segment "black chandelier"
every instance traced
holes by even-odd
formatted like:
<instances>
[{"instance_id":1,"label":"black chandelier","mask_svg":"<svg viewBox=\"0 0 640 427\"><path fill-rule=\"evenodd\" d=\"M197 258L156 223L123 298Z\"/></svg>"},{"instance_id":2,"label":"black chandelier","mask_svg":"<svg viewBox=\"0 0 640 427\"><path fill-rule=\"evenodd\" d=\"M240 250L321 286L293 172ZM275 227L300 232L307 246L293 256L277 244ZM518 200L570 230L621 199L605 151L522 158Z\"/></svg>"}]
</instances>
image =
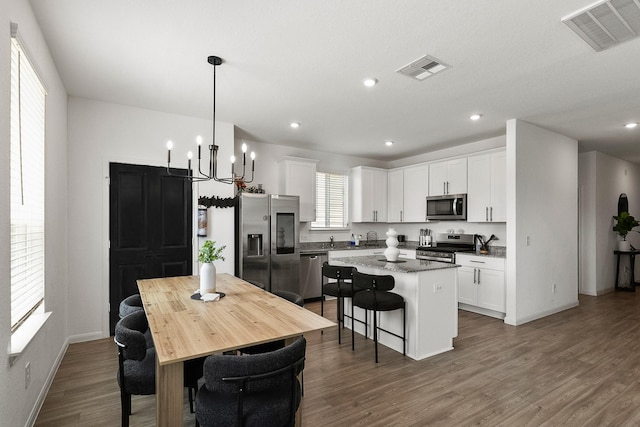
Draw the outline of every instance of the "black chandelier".
<instances>
[{"instance_id":1,"label":"black chandelier","mask_svg":"<svg viewBox=\"0 0 640 427\"><path fill-rule=\"evenodd\" d=\"M250 183L254 180L255 158L255 152L250 152L251 164L251 179L246 181L245 177L247 144L243 142L242 147L243 156L242 163L242 173L236 176L235 169L235 156L231 156L231 177L223 178L217 176L217 157L219 146L215 144L215 134L216 122L215 118L216 110L216 67L222 64L222 59L217 56L208 56L208 63L214 66L213 79L213 133L212 142L209 146L209 166L207 171L203 172L201 165L202 151L202 146L203 140L201 136L197 136L196 140L198 151L198 163L196 175L191 167L191 162L193 154L190 150L187 155L188 161L187 175L183 177L192 182L198 182L214 180L215 181L230 184L238 182L246 183ZM175 175L170 172L171 156L171 151L173 147L173 142L168 140L167 145L168 152L167 161L167 173L170 175Z\"/></svg>"}]
</instances>

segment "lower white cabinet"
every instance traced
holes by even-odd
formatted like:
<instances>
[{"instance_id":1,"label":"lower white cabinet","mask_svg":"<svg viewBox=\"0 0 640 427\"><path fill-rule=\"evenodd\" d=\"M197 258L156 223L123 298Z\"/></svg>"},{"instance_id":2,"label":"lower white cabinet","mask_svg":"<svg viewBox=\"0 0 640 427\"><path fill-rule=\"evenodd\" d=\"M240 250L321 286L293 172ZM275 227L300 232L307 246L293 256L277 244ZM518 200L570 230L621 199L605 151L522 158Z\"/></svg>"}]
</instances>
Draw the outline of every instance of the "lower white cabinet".
<instances>
[{"instance_id":1,"label":"lower white cabinet","mask_svg":"<svg viewBox=\"0 0 640 427\"><path fill-rule=\"evenodd\" d=\"M458 295L459 307L463 309L503 319L506 311L506 289L504 275L505 258L457 254L455 262L461 266L458 271L459 284Z\"/></svg>"}]
</instances>

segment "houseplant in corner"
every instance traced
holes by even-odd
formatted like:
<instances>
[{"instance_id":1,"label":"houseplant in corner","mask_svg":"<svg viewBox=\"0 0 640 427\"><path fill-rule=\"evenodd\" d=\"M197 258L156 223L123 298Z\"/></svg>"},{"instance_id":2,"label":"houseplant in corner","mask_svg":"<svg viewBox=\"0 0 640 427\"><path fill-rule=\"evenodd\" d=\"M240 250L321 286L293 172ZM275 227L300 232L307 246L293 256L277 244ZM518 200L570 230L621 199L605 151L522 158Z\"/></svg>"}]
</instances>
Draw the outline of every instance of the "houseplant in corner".
<instances>
[{"instance_id":1,"label":"houseplant in corner","mask_svg":"<svg viewBox=\"0 0 640 427\"><path fill-rule=\"evenodd\" d=\"M627 234L631 231L640 224L632 215L625 211L626 212L622 212L617 216L612 217L618 222L613 228L623 239L618 242L618 251L630 251L630 243L626 239Z\"/></svg>"},{"instance_id":2,"label":"houseplant in corner","mask_svg":"<svg viewBox=\"0 0 640 427\"><path fill-rule=\"evenodd\" d=\"M216 269L213 262L220 259L224 261L226 259L222 256L222 252L227 246L222 246L216 249L215 242L216 241L206 240L200 250L198 258L201 264L200 271L200 294L203 295L206 293L215 292L216 288Z\"/></svg>"}]
</instances>

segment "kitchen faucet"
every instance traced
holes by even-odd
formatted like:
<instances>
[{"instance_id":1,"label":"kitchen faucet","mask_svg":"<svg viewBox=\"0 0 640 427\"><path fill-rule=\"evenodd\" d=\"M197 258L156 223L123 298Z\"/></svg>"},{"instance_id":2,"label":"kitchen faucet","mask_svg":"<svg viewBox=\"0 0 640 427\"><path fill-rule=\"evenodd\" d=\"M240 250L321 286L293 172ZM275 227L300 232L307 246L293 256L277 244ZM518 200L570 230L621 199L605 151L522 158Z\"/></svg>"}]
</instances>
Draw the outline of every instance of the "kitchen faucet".
<instances>
[{"instance_id":1,"label":"kitchen faucet","mask_svg":"<svg viewBox=\"0 0 640 427\"><path fill-rule=\"evenodd\" d=\"M330 236L330 247L333 248L334 248L334 236Z\"/></svg>"}]
</instances>

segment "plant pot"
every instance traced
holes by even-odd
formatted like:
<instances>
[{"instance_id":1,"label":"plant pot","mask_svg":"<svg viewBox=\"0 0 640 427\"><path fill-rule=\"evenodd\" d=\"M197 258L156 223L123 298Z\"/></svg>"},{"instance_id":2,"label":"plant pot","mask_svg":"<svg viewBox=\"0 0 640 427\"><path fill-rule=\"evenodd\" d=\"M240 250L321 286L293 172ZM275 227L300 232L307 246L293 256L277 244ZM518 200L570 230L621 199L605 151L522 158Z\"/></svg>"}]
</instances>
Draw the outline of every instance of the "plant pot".
<instances>
[{"instance_id":1,"label":"plant pot","mask_svg":"<svg viewBox=\"0 0 640 427\"><path fill-rule=\"evenodd\" d=\"M202 263L200 270L200 295L203 295L207 293L211 293L216 291L216 269L214 263Z\"/></svg>"},{"instance_id":2,"label":"plant pot","mask_svg":"<svg viewBox=\"0 0 640 427\"><path fill-rule=\"evenodd\" d=\"M617 242L617 250L620 251L627 252L631 250L630 246L630 242L625 240L621 240Z\"/></svg>"}]
</instances>

